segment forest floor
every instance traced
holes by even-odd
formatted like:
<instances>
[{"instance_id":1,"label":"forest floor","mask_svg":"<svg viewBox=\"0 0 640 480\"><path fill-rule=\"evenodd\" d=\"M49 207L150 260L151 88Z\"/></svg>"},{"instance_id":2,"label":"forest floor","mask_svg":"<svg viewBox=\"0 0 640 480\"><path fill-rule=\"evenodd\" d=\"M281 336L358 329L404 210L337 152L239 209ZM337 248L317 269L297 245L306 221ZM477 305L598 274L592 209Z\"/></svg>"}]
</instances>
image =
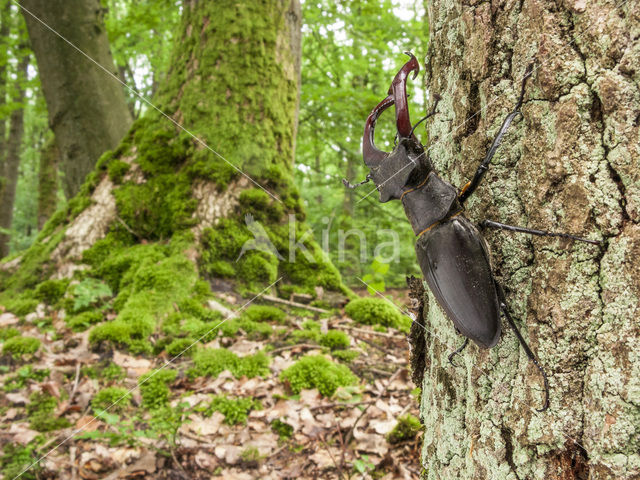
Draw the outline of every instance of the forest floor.
<instances>
[{"instance_id":1,"label":"forest floor","mask_svg":"<svg viewBox=\"0 0 640 480\"><path fill-rule=\"evenodd\" d=\"M155 355L133 353L103 345L99 348L89 342L89 330L73 331L59 312L41 308L21 318L0 308L0 341L6 343L12 334L35 338L41 342L36 353L0 356L0 447L0 478L13 479L37 459L42 460L21 475L22 479L114 479L131 478L186 479L265 479L356 478L419 479L421 431L418 421L419 393L410 379L407 333L394 328L356 323L340 309L327 314L280 306L250 306L247 315L218 328L205 344L186 350L187 340ZM215 300L214 307L233 310L244 304L242 299L229 295ZM407 302L406 292L394 292L394 301Z\"/></svg>"}]
</instances>

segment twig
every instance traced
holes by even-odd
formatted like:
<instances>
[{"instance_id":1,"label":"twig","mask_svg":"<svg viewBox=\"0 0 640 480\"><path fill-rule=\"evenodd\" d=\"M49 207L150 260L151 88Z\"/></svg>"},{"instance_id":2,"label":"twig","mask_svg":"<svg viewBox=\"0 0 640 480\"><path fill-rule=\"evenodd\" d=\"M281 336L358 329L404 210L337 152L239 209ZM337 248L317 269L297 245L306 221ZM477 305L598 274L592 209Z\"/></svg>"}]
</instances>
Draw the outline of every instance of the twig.
<instances>
[{"instance_id":1,"label":"twig","mask_svg":"<svg viewBox=\"0 0 640 480\"><path fill-rule=\"evenodd\" d=\"M404 337L400 334L396 334L389 332L378 332L374 330L370 330L362 329L345 325L340 325L341 328L361 333L389 338L397 338L399 339Z\"/></svg>"},{"instance_id":2,"label":"twig","mask_svg":"<svg viewBox=\"0 0 640 480\"><path fill-rule=\"evenodd\" d=\"M354 402L338 402L314 406L310 408L310 412L311 411L328 408L341 407L352 407L374 403L378 400L366 400L368 401Z\"/></svg>"},{"instance_id":3,"label":"twig","mask_svg":"<svg viewBox=\"0 0 640 480\"><path fill-rule=\"evenodd\" d=\"M136 237L136 238L141 239L142 237L134 231L125 223L123 219L120 218L120 216L116 215L116 220L130 233Z\"/></svg>"},{"instance_id":4,"label":"twig","mask_svg":"<svg viewBox=\"0 0 640 480\"><path fill-rule=\"evenodd\" d=\"M264 300L276 303L279 303L298 308L306 309L312 311L320 313L331 313L330 311L316 307L311 306L275 297L268 295L263 295L261 298Z\"/></svg>"},{"instance_id":5,"label":"twig","mask_svg":"<svg viewBox=\"0 0 640 480\"><path fill-rule=\"evenodd\" d=\"M76 363L76 369L74 383L73 387L68 400L68 404L71 405L77 389L79 383L80 369L80 363L78 360Z\"/></svg>"},{"instance_id":6,"label":"twig","mask_svg":"<svg viewBox=\"0 0 640 480\"><path fill-rule=\"evenodd\" d=\"M311 349L319 349L323 348L320 345L303 343L305 344L298 344L285 346L274 349L269 352L270 353L275 353L292 349L296 348Z\"/></svg>"}]
</instances>

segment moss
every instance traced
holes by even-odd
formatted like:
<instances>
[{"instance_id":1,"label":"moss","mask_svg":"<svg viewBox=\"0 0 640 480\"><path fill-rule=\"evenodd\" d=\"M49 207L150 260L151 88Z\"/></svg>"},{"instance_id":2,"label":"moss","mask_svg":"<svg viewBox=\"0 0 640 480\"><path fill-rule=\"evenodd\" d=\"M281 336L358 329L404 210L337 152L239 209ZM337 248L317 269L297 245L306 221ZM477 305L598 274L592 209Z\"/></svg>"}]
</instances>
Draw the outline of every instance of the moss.
<instances>
[{"instance_id":1,"label":"moss","mask_svg":"<svg viewBox=\"0 0 640 480\"><path fill-rule=\"evenodd\" d=\"M358 323L370 325L377 325L390 326L407 332L412 321L407 317L403 316L394 306L384 299L372 298L359 298L350 302L345 308L345 313Z\"/></svg>"},{"instance_id":2,"label":"moss","mask_svg":"<svg viewBox=\"0 0 640 480\"><path fill-rule=\"evenodd\" d=\"M238 199L240 206L240 215L242 218L246 214L252 214L257 221L265 222L279 222L284 215L284 211L283 204L275 200L263 190L258 188L252 188L241 192Z\"/></svg>"},{"instance_id":3,"label":"moss","mask_svg":"<svg viewBox=\"0 0 640 480\"><path fill-rule=\"evenodd\" d=\"M33 443L24 447L17 444L7 443L3 447L3 454L0 460L1 472L5 479L21 478L23 480L35 480L39 477L39 473L41 469L40 463L35 461L38 459L35 451L36 447Z\"/></svg>"},{"instance_id":4,"label":"moss","mask_svg":"<svg viewBox=\"0 0 640 480\"><path fill-rule=\"evenodd\" d=\"M126 183L114 191L118 213L124 223L140 237L149 240L160 240L170 238L174 232L193 225L195 221L192 216L196 203L192 196L191 185L183 176L177 176L173 174L165 174L152 177L142 184Z\"/></svg>"},{"instance_id":5,"label":"moss","mask_svg":"<svg viewBox=\"0 0 640 480\"><path fill-rule=\"evenodd\" d=\"M257 400L250 398L237 398L233 399L223 395L213 396L211 403L203 411L205 415L209 416L215 411L222 413L225 417L225 423L230 425L241 424L245 424L248 417L248 413L252 410L258 410L262 409L262 404Z\"/></svg>"},{"instance_id":6,"label":"moss","mask_svg":"<svg viewBox=\"0 0 640 480\"><path fill-rule=\"evenodd\" d=\"M13 337L17 336L21 334L20 330L17 329L13 327L2 327L4 328L0 328L0 340L6 340Z\"/></svg>"},{"instance_id":7,"label":"moss","mask_svg":"<svg viewBox=\"0 0 640 480\"><path fill-rule=\"evenodd\" d=\"M286 317L285 312L278 308L270 306L252 305L242 312L242 316L250 320L257 322L272 322L282 324Z\"/></svg>"},{"instance_id":8,"label":"moss","mask_svg":"<svg viewBox=\"0 0 640 480\"><path fill-rule=\"evenodd\" d=\"M92 201L90 197L78 195L70 200L67 205L68 211L68 215L72 218L76 217L83 211L91 205Z\"/></svg>"},{"instance_id":9,"label":"moss","mask_svg":"<svg viewBox=\"0 0 640 480\"><path fill-rule=\"evenodd\" d=\"M170 395L170 391L168 384L176 378L177 374L176 370L158 369L150 372L140 377L138 384L142 398L142 406L149 409L156 409L166 405Z\"/></svg>"},{"instance_id":10,"label":"moss","mask_svg":"<svg viewBox=\"0 0 640 480\"><path fill-rule=\"evenodd\" d=\"M78 315L68 317L64 320L68 327L77 332L86 330L88 328L92 325L101 322L103 319L103 314L98 311L88 311L82 313Z\"/></svg>"},{"instance_id":11,"label":"moss","mask_svg":"<svg viewBox=\"0 0 640 480\"><path fill-rule=\"evenodd\" d=\"M351 362L360 355L360 352L353 350L335 350L330 353L334 358L338 359L347 363Z\"/></svg>"},{"instance_id":12,"label":"moss","mask_svg":"<svg viewBox=\"0 0 640 480\"><path fill-rule=\"evenodd\" d=\"M120 160L115 160L110 162L108 168L108 174L113 183L120 184L124 176L130 169L130 164L124 161Z\"/></svg>"},{"instance_id":13,"label":"moss","mask_svg":"<svg viewBox=\"0 0 640 480\"><path fill-rule=\"evenodd\" d=\"M348 336L344 332L337 330L329 330L326 334L322 335L319 340L320 345L330 348L332 350L347 349L350 345L350 340Z\"/></svg>"},{"instance_id":14,"label":"moss","mask_svg":"<svg viewBox=\"0 0 640 480\"><path fill-rule=\"evenodd\" d=\"M94 412L96 414L101 410L108 410L110 412L123 412L130 404L131 398L131 394L125 389L117 387L108 387L97 392L90 403Z\"/></svg>"},{"instance_id":15,"label":"moss","mask_svg":"<svg viewBox=\"0 0 640 480\"><path fill-rule=\"evenodd\" d=\"M39 369L35 368L31 365L25 365L17 370L14 375L6 379L5 379L3 387L5 391L11 391L23 388L26 385L32 381L41 382L47 378L50 373L50 369Z\"/></svg>"},{"instance_id":16,"label":"moss","mask_svg":"<svg viewBox=\"0 0 640 480\"><path fill-rule=\"evenodd\" d=\"M55 306L64 295L70 282L69 278L61 280L47 280L39 284L36 288L34 294L35 298L49 305Z\"/></svg>"},{"instance_id":17,"label":"moss","mask_svg":"<svg viewBox=\"0 0 640 480\"><path fill-rule=\"evenodd\" d=\"M269 357L262 352L243 357L239 357L232 352L224 349L212 349L204 348L197 351L193 356L194 368L189 372L191 376L209 376L216 377L224 370L229 370L237 379L244 375L250 378L258 376L265 376L269 374Z\"/></svg>"},{"instance_id":18,"label":"moss","mask_svg":"<svg viewBox=\"0 0 640 480\"><path fill-rule=\"evenodd\" d=\"M280 440L286 440L292 437L294 430L292 426L286 423L280 419L276 419L271 422L271 428L274 433L278 434Z\"/></svg>"},{"instance_id":19,"label":"moss","mask_svg":"<svg viewBox=\"0 0 640 480\"><path fill-rule=\"evenodd\" d=\"M3 302L4 306L5 306L7 311L11 312L18 316L23 316L28 314L34 311L39 303L39 301L31 296L33 292L25 292L23 296L7 301Z\"/></svg>"},{"instance_id":20,"label":"moss","mask_svg":"<svg viewBox=\"0 0 640 480\"><path fill-rule=\"evenodd\" d=\"M58 403L57 398L45 393L35 392L29 398L30 402L26 408L30 423L32 429L42 432L57 430L70 426L70 422L66 418L56 417L54 413Z\"/></svg>"},{"instance_id":21,"label":"moss","mask_svg":"<svg viewBox=\"0 0 640 480\"><path fill-rule=\"evenodd\" d=\"M170 343L166 346L165 350L170 357L175 357L179 355L190 356L195 352L195 346L194 344L195 340L191 338L182 338L178 339L175 339Z\"/></svg>"},{"instance_id":22,"label":"moss","mask_svg":"<svg viewBox=\"0 0 640 480\"><path fill-rule=\"evenodd\" d=\"M387 441L392 444L413 440L419 433L422 429L422 426L418 418L410 414L406 414L398 418L398 422L391 431L387 435Z\"/></svg>"},{"instance_id":23,"label":"moss","mask_svg":"<svg viewBox=\"0 0 640 480\"><path fill-rule=\"evenodd\" d=\"M288 368L281 373L280 379L287 382L294 393L298 393L303 389L317 388L321 394L328 397L334 394L338 387L343 386L355 385L358 381L357 377L345 366L336 364L325 357L319 356L305 356L293 365Z\"/></svg>"},{"instance_id":24,"label":"moss","mask_svg":"<svg viewBox=\"0 0 640 480\"><path fill-rule=\"evenodd\" d=\"M257 468L259 462L262 458L257 447L253 446L247 446L240 454L240 458L242 462L246 468Z\"/></svg>"},{"instance_id":25,"label":"moss","mask_svg":"<svg viewBox=\"0 0 640 480\"><path fill-rule=\"evenodd\" d=\"M13 336L5 341L3 347L3 354L11 355L15 360L26 355L32 355L40 348L41 342L37 338L18 336Z\"/></svg>"},{"instance_id":26,"label":"moss","mask_svg":"<svg viewBox=\"0 0 640 480\"><path fill-rule=\"evenodd\" d=\"M125 378L126 374L123 368L114 363L110 363L101 372L103 378L109 381L120 380Z\"/></svg>"}]
</instances>

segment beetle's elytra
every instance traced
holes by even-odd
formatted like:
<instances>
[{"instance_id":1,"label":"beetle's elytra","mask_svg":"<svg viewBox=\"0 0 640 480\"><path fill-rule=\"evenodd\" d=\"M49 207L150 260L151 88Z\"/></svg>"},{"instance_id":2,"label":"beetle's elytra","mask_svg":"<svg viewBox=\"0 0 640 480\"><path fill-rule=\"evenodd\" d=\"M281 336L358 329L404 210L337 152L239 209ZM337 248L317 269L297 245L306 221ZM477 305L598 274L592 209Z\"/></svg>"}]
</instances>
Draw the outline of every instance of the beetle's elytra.
<instances>
[{"instance_id":1,"label":"beetle's elytra","mask_svg":"<svg viewBox=\"0 0 640 480\"><path fill-rule=\"evenodd\" d=\"M530 64L522 82L520 97L513 111L507 116L491 146L472 179L460 189L443 180L434 169L425 149L414 134L409 115L405 82L412 71L416 77L419 70L418 60L409 52L410 59L396 75L385 98L372 111L365 124L363 139L363 159L370 172L363 183L373 180L379 193L381 203L395 198L402 202L407 216L417 237L416 248L417 258L424 277L439 305L453 323L457 331L465 337L465 343L449 356L449 361L472 340L481 348L493 348L501 337L500 314L504 314L525 351L542 375L545 393L543 406L539 411L545 411L549 405L549 387L546 373L518 330L509 312L504 292L492 274L489 249L478 227L464 216L464 202L478 187L507 129L518 114L524 98L526 82L533 70ZM374 133L377 119L390 105L395 105L396 122L398 141L392 152L387 153L375 148ZM490 227L544 236L564 237L595 244L599 242L563 233L546 232L484 220L479 228ZM437 98L434 109L426 118L434 114L437 106ZM345 185L352 188L356 187L345 180Z\"/></svg>"}]
</instances>

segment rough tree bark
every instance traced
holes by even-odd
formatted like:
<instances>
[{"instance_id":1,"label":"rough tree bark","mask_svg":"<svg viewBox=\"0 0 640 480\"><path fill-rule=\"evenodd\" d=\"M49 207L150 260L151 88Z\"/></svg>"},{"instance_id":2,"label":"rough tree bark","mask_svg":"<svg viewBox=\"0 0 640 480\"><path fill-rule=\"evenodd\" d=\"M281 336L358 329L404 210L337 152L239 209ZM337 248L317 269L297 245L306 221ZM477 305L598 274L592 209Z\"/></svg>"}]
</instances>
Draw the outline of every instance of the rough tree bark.
<instances>
[{"instance_id":1,"label":"rough tree bark","mask_svg":"<svg viewBox=\"0 0 640 480\"><path fill-rule=\"evenodd\" d=\"M61 168L64 173L63 189L69 198L78 192L87 174L91 172L97 160L104 152L117 146L133 121L121 85L28 13L23 10L33 50L36 56L43 91L47 104L50 126L54 132L61 159ZM117 74L110 51L103 19L103 10L98 0L22 0L21 5L86 53L98 63L113 73Z\"/></svg>"},{"instance_id":2,"label":"rough tree bark","mask_svg":"<svg viewBox=\"0 0 640 480\"><path fill-rule=\"evenodd\" d=\"M43 146L40 153L38 179L38 229L41 230L46 222L57 209L59 152L54 137Z\"/></svg>"},{"instance_id":3,"label":"rough tree bark","mask_svg":"<svg viewBox=\"0 0 640 480\"><path fill-rule=\"evenodd\" d=\"M0 160L0 229L10 229L13 218L13 212L20 160L20 156L24 129L24 110L23 103L25 99L25 89L22 83L26 80L29 61L29 55L25 55L19 62L15 83L15 93L12 100L15 104L9 118L9 134L6 144L5 157ZM9 248L10 234L0 232L0 258L9 254Z\"/></svg>"},{"instance_id":4,"label":"rough tree bark","mask_svg":"<svg viewBox=\"0 0 640 480\"><path fill-rule=\"evenodd\" d=\"M604 240L602 249L577 242L487 231L495 268L522 331L550 376L551 408L542 414L534 410L542 405L542 380L505 322L502 341L490 352L470 345L452 368L446 356L462 342L429 293L423 320L426 327L426 359L421 410L425 428L423 463L429 479L640 479L640 304L640 137L640 10L637 2L509 0L472 1L436 0L429 3L431 38L426 81L429 92L440 95L439 114L428 124L432 159L454 184L463 185L473 174L506 114L514 107L526 65L535 58L535 71L527 87L522 119L510 129L482 185L468 203L466 212L475 222L487 218L515 225L566 232Z\"/></svg>"}]
</instances>

